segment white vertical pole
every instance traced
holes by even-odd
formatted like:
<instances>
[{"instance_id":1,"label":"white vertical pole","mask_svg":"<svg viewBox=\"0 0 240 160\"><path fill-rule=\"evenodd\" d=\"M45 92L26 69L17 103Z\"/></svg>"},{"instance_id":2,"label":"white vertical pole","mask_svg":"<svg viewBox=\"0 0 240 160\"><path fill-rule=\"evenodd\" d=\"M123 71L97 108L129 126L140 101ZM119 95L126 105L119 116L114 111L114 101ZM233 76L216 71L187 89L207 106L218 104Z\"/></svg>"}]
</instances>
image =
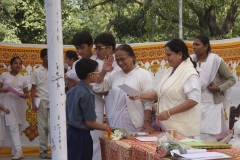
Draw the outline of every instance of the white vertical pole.
<instances>
[{"instance_id":1,"label":"white vertical pole","mask_svg":"<svg viewBox=\"0 0 240 160\"><path fill-rule=\"evenodd\" d=\"M178 0L179 6L179 38L182 39L183 39L183 33L182 20L182 0Z\"/></svg>"},{"instance_id":2,"label":"white vertical pole","mask_svg":"<svg viewBox=\"0 0 240 160\"><path fill-rule=\"evenodd\" d=\"M65 98L64 70L63 63L63 54L62 29L61 6L61 0L45 0L46 12L47 37L48 57L49 84L50 106L50 118L51 136L51 140L52 160L67 160L67 148L66 133Z\"/></svg>"}]
</instances>

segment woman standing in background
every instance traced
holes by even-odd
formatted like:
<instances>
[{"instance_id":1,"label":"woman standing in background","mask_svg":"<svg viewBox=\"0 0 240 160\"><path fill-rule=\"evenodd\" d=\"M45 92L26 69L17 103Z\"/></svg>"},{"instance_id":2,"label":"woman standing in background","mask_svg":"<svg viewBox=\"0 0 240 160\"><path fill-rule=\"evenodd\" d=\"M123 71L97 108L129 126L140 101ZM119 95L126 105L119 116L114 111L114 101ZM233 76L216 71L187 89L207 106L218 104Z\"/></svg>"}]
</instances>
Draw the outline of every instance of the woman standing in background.
<instances>
[{"instance_id":1,"label":"woman standing in background","mask_svg":"<svg viewBox=\"0 0 240 160\"><path fill-rule=\"evenodd\" d=\"M236 82L236 80L221 57L220 58L217 54L211 53L211 49L209 40L207 36L203 35L198 35L194 40L193 45L194 55L191 55L192 59L197 63L197 71L199 72L201 84L201 110L202 116L201 129L201 133L198 138L202 140L216 141L217 135L227 128L224 118L223 113L223 108L229 107L230 103L230 89Z\"/></svg>"}]
</instances>

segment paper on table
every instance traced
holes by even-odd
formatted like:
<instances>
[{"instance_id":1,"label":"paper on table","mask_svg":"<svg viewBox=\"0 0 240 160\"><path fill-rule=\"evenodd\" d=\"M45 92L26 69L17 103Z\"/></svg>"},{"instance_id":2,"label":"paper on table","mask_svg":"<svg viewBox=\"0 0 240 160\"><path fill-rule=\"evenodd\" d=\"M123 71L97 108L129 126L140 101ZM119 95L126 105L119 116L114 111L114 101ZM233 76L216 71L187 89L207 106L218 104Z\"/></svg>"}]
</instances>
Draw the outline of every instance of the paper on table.
<instances>
[{"instance_id":1,"label":"paper on table","mask_svg":"<svg viewBox=\"0 0 240 160\"><path fill-rule=\"evenodd\" d=\"M143 136L148 134L148 132L135 132L139 135L137 136Z\"/></svg>"},{"instance_id":2,"label":"paper on table","mask_svg":"<svg viewBox=\"0 0 240 160\"><path fill-rule=\"evenodd\" d=\"M38 109L41 99L42 98L37 97L35 97L34 100L36 106Z\"/></svg>"},{"instance_id":3,"label":"paper on table","mask_svg":"<svg viewBox=\"0 0 240 160\"><path fill-rule=\"evenodd\" d=\"M9 86L5 89L12 93L16 95L21 96L25 94L20 93L14 89L10 86Z\"/></svg>"},{"instance_id":4,"label":"paper on table","mask_svg":"<svg viewBox=\"0 0 240 160\"><path fill-rule=\"evenodd\" d=\"M232 157L222 153L216 152L208 152L205 150L206 151L202 150L199 150L199 152L190 153L184 154L180 154L179 150L174 150L170 151L170 152L172 156L175 155L181 156L183 158L194 160L204 160L213 159L217 159L232 158Z\"/></svg>"},{"instance_id":5,"label":"paper on table","mask_svg":"<svg viewBox=\"0 0 240 160\"><path fill-rule=\"evenodd\" d=\"M69 70L67 73L66 71L66 75L70 78L75 80L79 80L79 78L78 78L74 69Z\"/></svg>"},{"instance_id":6,"label":"paper on table","mask_svg":"<svg viewBox=\"0 0 240 160\"><path fill-rule=\"evenodd\" d=\"M117 86L124 91L124 92L130 96L136 96L140 94L141 92L138 91L132 88L126 84L122 84L124 85Z\"/></svg>"},{"instance_id":7,"label":"paper on table","mask_svg":"<svg viewBox=\"0 0 240 160\"><path fill-rule=\"evenodd\" d=\"M137 140L145 142L152 141L156 141L157 139L157 137L136 137L136 139L139 139Z\"/></svg>"},{"instance_id":8,"label":"paper on table","mask_svg":"<svg viewBox=\"0 0 240 160\"><path fill-rule=\"evenodd\" d=\"M189 138L185 138L181 140L178 141L181 142L191 142L204 141L202 140L198 140Z\"/></svg>"}]
</instances>

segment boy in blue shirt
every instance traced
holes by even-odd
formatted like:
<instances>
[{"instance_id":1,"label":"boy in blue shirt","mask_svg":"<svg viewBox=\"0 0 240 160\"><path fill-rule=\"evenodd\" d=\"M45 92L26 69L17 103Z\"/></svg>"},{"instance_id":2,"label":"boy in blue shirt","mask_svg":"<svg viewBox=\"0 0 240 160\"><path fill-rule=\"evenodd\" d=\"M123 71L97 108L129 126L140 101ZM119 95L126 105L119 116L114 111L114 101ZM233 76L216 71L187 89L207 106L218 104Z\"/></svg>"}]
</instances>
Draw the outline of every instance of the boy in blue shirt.
<instances>
[{"instance_id":1,"label":"boy in blue shirt","mask_svg":"<svg viewBox=\"0 0 240 160\"><path fill-rule=\"evenodd\" d=\"M83 58L76 63L75 67L76 73L78 77L81 81L74 87L68 91L67 95L66 104L66 115L68 128L67 131L67 138L68 156L68 160L92 160L93 152L93 141L91 136L90 131L95 129L105 131L110 131L111 128L108 125L100 124L95 121L97 117L94 108L95 110L94 94L92 88L90 87L90 83L95 83L98 78L99 74L98 67L98 63L95 61L87 58Z\"/></svg>"}]
</instances>

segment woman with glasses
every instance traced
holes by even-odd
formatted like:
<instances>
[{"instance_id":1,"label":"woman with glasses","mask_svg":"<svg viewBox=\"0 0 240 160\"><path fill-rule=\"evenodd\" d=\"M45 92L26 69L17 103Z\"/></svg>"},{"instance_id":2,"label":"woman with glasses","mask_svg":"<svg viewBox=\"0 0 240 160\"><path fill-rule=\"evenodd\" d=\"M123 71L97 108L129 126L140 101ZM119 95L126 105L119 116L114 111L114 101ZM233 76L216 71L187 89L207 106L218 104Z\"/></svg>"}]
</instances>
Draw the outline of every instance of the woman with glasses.
<instances>
[{"instance_id":1,"label":"woman with glasses","mask_svg":"<svg viewBox=\"0 0 240 160\"><path fill-rule=\"evenodd\" d=\"M145 130L149 132L153 132L154 130L150 125L150 120L153 101L145 100L141 100L133 101L129 99L127 94L122 91L118 86L124 84L126 84L131 87L140 92L149 92L153 90L153 81L149 72L134 65L136 60L135 54L130 45L124 44L117 47L115 51L115 60L118 65L121 69L116 71L112 74L106 76L107 72L113 71L112 63L114 58L111 54L105 59L102 70L99 75L98 81L94 85L94 92L104 92L112 89L113 93L113 105L112 103L113 110L110 116L109 121L109 125L116 128L123 128L129 131L133 131L137 132L143 130Z\"/></svg>"}]
</instances>

